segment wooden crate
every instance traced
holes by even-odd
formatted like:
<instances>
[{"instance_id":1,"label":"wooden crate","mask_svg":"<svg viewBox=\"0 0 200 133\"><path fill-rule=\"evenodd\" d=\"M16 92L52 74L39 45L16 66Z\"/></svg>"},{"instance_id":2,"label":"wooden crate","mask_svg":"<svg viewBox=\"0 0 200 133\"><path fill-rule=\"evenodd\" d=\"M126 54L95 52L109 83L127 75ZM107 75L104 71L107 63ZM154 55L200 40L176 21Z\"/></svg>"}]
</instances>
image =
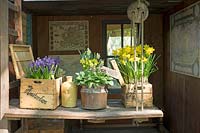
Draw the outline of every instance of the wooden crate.
<instances>
[{"instance_id":1,"label":"wooden crate","mask_svg":"<svg viewBox=\"0 0 200 133\"><path fill-rule=\"evenodd\" d=\"M24 133L64 133L64 120L58 119L23 119L22 122L22 128L23 126L22 131Z\"/></svg>"},{"instance_id":2,"label":"wooden crate","mask_svg":"<svg viewBox=\"0 0 200 133\"><path fill-rule=\"evenodd\" d=\"M122 102L126 108L132 107L136 107L136 90L134 88L134 84L127 84L123 86L122 87L122 94L121 96ZM152 107L153 105L153 99L152 88L152 84L148 83L144 83L143 95L144 107ZM141 85L138 85L138 89L137 96L139 101L141 101ZM140 105L140 104L141 103L137 104Z\"/></svg>"},{"instance_id":3,"label":"wooden crate","mask_svg":"<svg viewBox=\"0 0 200 133\"><path fill-rule=\"evenodd\" d=\"M54 79L56 80L38 79L34 79L24 78L26 69L30 63L30 62L34 61L31 46L27 45L12 45L12 44L9 46L10 50L13 64L17 79L21 79L20 90L20 108L40 109L55 109L60 103L60 89L62 82L62 78Z\"/></svg>"},{"instance_id":4,"label":"wooden crate","mask_svg":"<svg viewBox=\"0 0 200 133\"><path fill-rule=\"evenodd\" d=\"M47 109L55 109L60 103L60 86L62 82L62 78L59 78L54 80L36 79L31 79L23 78L21 79L20 94L20 108L28 108Z\"/></svg>"}]
</instances>

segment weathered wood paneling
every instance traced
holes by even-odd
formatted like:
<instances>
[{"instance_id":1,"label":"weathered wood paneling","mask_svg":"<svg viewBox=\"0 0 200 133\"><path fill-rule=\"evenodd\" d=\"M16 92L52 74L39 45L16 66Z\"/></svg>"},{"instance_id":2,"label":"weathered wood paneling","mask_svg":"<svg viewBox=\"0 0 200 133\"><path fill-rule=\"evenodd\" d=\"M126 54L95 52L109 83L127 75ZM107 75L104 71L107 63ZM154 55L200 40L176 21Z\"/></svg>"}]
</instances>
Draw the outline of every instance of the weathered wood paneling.
<instances>
[{"instance_id":1,"label":"weathered wood paneling","mask_svg":"<svg viewBox=\"0 0 200 133\"><path fill-rule=\"evenodd\" d=\"M1 18L0 25L0 76L1 74L0 81L0 120L3 116L5 111L6 112L8 108L8 103L9 95L8 97L9 90L8 92L9 86L9 79L8 74L9 76L8 67L8 4L7 0L1 0L0 3L0 20ZM3 20L5 21L2 21Z\"/></svg>"},{"instance_id":2,"label":"weathered wood paneling","mask_svg":"<svg viewBox=\"0 0 200 133\"><path fill-rule=\"evenodd\" d=\"M53 54L61 54L65 55L70 54L78 54L78 52L65 52L67 51L56 52L48 51L48 21L52 21L53 20L57 21L78 20L88 20L89 22L89 45L92 50L100 53L103 54L102 29L103 24L101 23L105 20L128 20L127 15L98 15L96 16L35 16L33 20L34 25L33 26L33 33L35 34L33 40L35 40L33 45L33 49L37 48L36 49L35 52L36 56L43 56ZM153 74L151 78L150 77L150 82L153 83L153 87L154 101L155 105L160 106L158 107L163 107L163 53L163 24L163 16L159 14L151 14L145 23L145 42L154 46L156 50L156 54L161 56L158 61L158 63L159 71Z\"/></svg>"},{"instance_id":3,"label":"weathered wood paneling","mask_svg":"<svg viewBox=\"0 0 200 133\"><path fill-rule=\"evenodd\" d=\"M192 77L185 75L174 73L170 71L170 53L169 32L169 15L193 3L198 0L185 0L184 3L171 10L167 13L165 14L164 23L164 34L165 32L164 39L165 39L164 44L164 51L165 55L164 60L165 60L164 65L164 82L165 80L164 87L164 103L165 111L164 109L165 119L165 124L169 128L170 132L171 133L199 133L200 131L200 112L199 114L200 106L200 96L199 98L200 90L200 79Z\"/></svg>"}]
</instances>

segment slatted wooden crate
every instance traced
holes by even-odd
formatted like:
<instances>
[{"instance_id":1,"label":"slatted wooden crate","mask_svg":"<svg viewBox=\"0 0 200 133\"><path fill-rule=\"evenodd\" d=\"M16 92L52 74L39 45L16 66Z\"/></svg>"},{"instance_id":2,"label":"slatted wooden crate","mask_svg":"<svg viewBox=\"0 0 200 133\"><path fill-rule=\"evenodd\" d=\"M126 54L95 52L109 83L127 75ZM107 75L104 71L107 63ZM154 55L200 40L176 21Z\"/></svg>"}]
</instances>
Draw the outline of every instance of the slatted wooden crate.
<instances>
[{"instance_id":1,"label":"slatted wooden crate","mask_svg":"<svg viewBox=\"0 0 200 133\"><path fill-rule=\"evenodd\" d=\"M124 106L128 108L129 107L136 107L136 90L134 88L134 84L127 84L123 86L122 87L122 92L121 96L122 102L124 105ZM153 101L152 88L152 84L148 83L144 83L143 88L144 88L143 91L143 95L144 107L152 107L153 105ZM137 97L139 102L137 103L140 104L141 98L141 87L142 89L141 85L138 85Z\"/></svg>"},{"instance_id":2,"label":"slatted wooden crate","mask_svg":"<svg viewBox=\"0 0 200 133\"><path fill-rule=\"evenodd\" d=\"M20 90L20 108L40 109L55 109L60 103L60 87L62 83L62 78L59 78L54 80L40 79L36 79L24 78L26 69L27 69L30 62L34 61L34 58L32 52L31 46L27 45L18 45L14 44L13 46L11 43L10 47L9 45L13 64L17 79L21 79Z\"/></svg>"},{"instance_id":3,"label":"slatted wooden crate","mask_svg":"<svg viewBox=\"0 0 200 133\"><path fill-rule=\"evenodd\" d=\"M22 122L22 128L23 126L22 131L24 133L64 133L64 120L54 119L23 119Z\"/></svg>"}]
</instances>

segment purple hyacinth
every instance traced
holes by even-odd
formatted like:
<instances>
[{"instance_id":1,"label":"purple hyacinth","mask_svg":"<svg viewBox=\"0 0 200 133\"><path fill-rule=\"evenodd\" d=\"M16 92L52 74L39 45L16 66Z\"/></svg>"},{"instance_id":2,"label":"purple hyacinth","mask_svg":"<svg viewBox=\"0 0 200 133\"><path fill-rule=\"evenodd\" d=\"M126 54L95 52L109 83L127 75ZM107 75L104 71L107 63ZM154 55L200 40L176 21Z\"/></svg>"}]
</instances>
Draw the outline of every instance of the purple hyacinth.
<instances>
[{"instance_id":1,"label":"purple hyacinth","mask_svg":"<svg viewBox=\"0 0 200 133\"><path fill-rule=\"evenodd\" d=\"M29 66L30 69L29 69L32 74L37 73L38 75L38 73L42 74L40 75L41 77L43 73L45 75L55 75L57 68L58 70L58 66L60 62L60 61L59 57L55 58L50 57L46 56L43 58L37 58L36 61L30 63Z\"/></svg>"}]
</instances>

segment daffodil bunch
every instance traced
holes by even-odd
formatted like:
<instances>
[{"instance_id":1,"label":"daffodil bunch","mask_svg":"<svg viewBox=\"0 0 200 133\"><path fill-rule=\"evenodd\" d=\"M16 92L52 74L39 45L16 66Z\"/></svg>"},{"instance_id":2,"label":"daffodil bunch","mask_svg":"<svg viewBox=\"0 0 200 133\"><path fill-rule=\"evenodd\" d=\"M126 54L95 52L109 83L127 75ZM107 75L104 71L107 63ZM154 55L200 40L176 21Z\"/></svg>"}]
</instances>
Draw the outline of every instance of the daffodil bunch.
<instances>
[{"instance_id":1,"label":"daffodil bunch","mask_svg":"<svg viewBox=\"0 0 200 133\"><path fill-rule=\"evenodd\" d=\"M149 76L158 69L156 65L156 61L158 58L153 52L156 50L152 47L146 44L145 44L143 48L143 58L142 55L142 46L140 45L136 46L136 56L134 53L134 47L128 46L114 50L113 49L113 54L117 63L121 73L126 83L134 83L135 81L135 79L140 80L142 76L142 61L144 65L144 71L143 75L145 79L148 79ZM137 67L136 71L135 73L135 67Z\"/></svg>"}]
</instances>

